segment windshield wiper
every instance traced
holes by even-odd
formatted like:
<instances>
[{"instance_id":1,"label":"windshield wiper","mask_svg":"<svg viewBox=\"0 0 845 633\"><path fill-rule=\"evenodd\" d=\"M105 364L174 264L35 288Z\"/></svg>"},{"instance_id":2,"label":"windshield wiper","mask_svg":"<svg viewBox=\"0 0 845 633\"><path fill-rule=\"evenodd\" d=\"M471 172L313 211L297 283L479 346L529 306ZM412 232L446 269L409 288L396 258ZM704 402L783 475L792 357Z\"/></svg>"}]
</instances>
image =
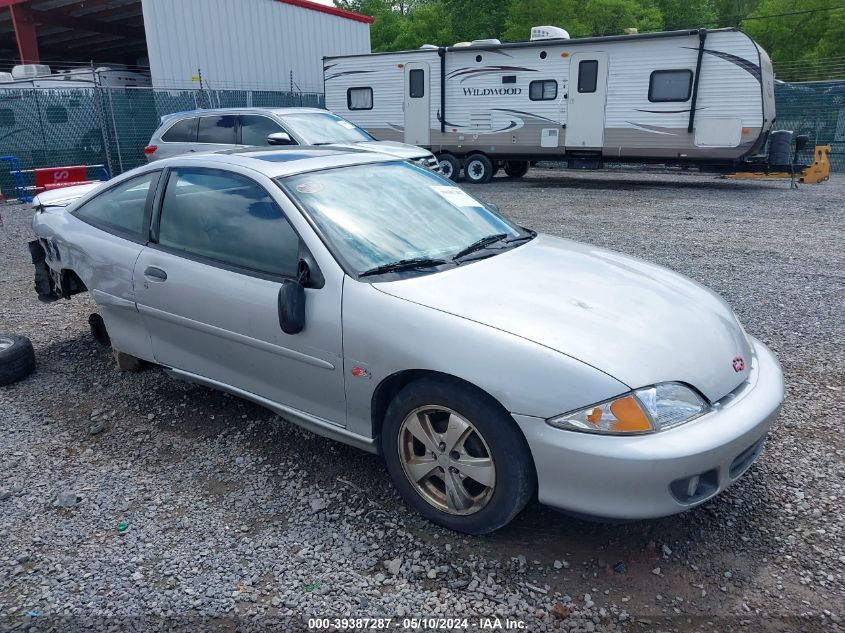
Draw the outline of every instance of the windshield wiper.
<instances>
[{"instance_id":1,"label":"windshield wiper","mask_svg":"<svg viewBox=\"0 0 845 633\"><path fill-rule=\"evenodd\" d=\"M453 261L458 260L468 255L483 249L496 242L506 239L509 235L502 233L483 237L465 248L461 250L452 257Z\"/></svg>"},{"instance_id":2,"label":"windshield wiper","mask_svg":"<svg viewBox=\"0 0 845 633\"><path fill-rule=\"evenodd\" d=\"M448 263L444 259L420 258L414 258L404 259L377 266L360 273L359 277L369 276L392 272L437 266Z\"/></svg>"},{"instance_id":3,"label":"windshield wiper","mask_svg":"<svg viewBox=\"0 0 845 633\"><path fill-rule=\"evenodd\" d=\"M537 232L531 229L523 229L527 233L524 235L518 236L505 240L506 244L511 244L523 241L527 241L532 239L537 236Z\"/></svg>"}]
</instances>

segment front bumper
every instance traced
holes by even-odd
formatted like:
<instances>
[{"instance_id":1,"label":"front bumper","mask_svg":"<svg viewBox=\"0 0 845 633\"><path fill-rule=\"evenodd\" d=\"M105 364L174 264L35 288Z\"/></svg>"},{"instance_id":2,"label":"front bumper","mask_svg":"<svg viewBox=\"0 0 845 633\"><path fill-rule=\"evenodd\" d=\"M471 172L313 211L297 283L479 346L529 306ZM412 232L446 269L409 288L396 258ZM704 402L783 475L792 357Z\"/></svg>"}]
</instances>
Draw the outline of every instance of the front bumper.
<instances>
[{"instance_id":1,"label":"front bumper","mask_svg":"<svg viewBox=\"0 0 845 633\"><path fill-rule=\"evenodd\" d=\"M537 470L539 502L553 507L589 516L617 519L644 519L675 514L700 504L716 495L737 480L759 456L765 438L778 413L784 394L783 376L777 359L765 345L753 338L754 354L749 378L733 392L718 402L712 412L679 427L655 434L632 436L604 436L558 429L535 417L514 415L528 442Z\"/></svg>"}]
</instances>

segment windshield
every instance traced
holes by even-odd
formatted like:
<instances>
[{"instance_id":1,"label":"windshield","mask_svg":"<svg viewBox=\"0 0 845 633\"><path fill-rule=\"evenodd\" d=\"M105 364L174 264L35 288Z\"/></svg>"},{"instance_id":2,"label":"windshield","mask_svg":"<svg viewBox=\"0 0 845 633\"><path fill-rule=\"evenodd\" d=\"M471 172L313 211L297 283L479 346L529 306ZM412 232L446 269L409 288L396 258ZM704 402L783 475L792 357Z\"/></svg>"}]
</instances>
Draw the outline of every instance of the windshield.
<instances>
[{"instance_id":1,"label":"windshield","mask_svg":"<svg viewBox=\"0 0 845 633\"><path fill-rule=\"evenodd\" d=\"M307 144L312 145L334 143L354 143L375 140L368 133L342 118L330 113L316 113L309 113L285 115L283 119L284 124Z\"/></svg>"},{"instance_id":2,"label":"windshield","mask_svg":"<svg viewBox=\"0 0 845 633\"><path fill-rule=\"evenodd\" d=\"M448 260L484 238L499 235L502 241L495 247L501 249L507 246L505 240L526 237L529 233L500 216L442 177L404 162L393 162L337 168L283 178L281 182L302 205L334 249L356 274L398 261L424 259Z\"/></svg>"}]
</instances>

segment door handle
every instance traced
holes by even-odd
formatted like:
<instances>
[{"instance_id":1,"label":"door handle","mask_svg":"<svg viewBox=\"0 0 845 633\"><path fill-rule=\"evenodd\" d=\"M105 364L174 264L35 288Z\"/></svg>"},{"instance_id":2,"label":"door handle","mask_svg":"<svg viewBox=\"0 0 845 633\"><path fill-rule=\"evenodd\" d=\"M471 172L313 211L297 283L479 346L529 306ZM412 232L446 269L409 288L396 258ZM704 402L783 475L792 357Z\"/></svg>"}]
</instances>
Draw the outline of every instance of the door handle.
<instances>
[{"instance_id":1,"label":"door handle","mask_svg":"<svg viewBox=\"0 0 845 633\"><path fill-rule=\"evenodd\" d=\"M163 269L153 266L148 266L144 272L144 276L151 281L161 282L166 281L167 277L167 273Z\"/></svg>"}]
</instances>

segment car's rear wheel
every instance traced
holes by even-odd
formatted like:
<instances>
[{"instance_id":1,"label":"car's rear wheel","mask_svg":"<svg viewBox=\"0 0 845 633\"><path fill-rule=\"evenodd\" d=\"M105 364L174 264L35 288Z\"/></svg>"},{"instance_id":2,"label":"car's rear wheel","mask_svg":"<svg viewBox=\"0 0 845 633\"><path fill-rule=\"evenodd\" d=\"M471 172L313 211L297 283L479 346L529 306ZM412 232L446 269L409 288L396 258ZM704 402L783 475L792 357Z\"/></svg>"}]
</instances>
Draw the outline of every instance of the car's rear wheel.
<instances>
[{"instance_id":1,"label":"car's rear wheel","mask_svg":"<svg viewBox=\"0 0 845 633\"><path fill-rule=\"evenodd\" d=\"M444 153L437 156L441 175L451 180L456 181L460 175L461 164L458 158L451 154L447 153Z\"/></svg>"},{"instance_id":2,"label":"car's rear wheel","mask_svg":"<svg viewBox=\"0 0 845 633\"><path fill-rule=\"evenodd\" d=\"M534 491L535 479L530 452L523 437L512 419L501 407L485 394L444 379L425 379L407 385L388 406L382 434L382 446L388 469L401 496L426 518L447 528L471 534L483 534L504 526L522 510Z\"/></svg>"},{"instance_id":3,"label":"car's rear wheel","mask_svg":"<svg viewBox=\"0 0 845 633\"><path fill-rule=\"evenodd\" d=\"M486 156L482 154L474 154L467 158L464 164L464 174L467 180L475 184L481 184L488 183L492 178L494 174L494 169L491 160Z\"/></svg>"},{"instance_id":4,"label":"car's rear wheel","mask_svg":"<svg viewBox=\"0 0 845 633\"><path fill-rule=\"evenodd\" d=\"M35 368L35 359L33 347L29 339L23 336L0 334L0 386L8 385L18 381L29 375Z\"/></svg>"}]
</instances>

